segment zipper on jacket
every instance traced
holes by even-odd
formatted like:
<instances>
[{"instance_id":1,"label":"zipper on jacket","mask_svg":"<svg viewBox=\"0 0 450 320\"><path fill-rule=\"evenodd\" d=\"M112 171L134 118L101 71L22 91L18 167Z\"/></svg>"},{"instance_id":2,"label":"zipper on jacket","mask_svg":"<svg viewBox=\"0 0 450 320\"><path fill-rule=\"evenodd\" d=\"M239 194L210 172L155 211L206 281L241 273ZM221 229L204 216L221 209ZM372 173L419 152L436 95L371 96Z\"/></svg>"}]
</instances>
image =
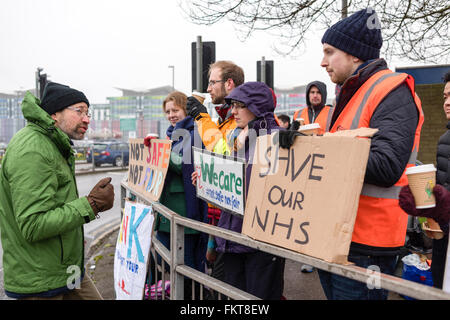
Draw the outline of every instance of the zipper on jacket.
<instances>
[{"instance_id":1,"label":"zipper on jacket","mask_svg":"<svg viewBox=\"0 0 450 320\"><path fill-rule=\"evenodd\" d=\"M59 237L61 249L61 264L63 264L64 253L63 244L62 238L60 234Z\"/></svg>"}]
</instances>

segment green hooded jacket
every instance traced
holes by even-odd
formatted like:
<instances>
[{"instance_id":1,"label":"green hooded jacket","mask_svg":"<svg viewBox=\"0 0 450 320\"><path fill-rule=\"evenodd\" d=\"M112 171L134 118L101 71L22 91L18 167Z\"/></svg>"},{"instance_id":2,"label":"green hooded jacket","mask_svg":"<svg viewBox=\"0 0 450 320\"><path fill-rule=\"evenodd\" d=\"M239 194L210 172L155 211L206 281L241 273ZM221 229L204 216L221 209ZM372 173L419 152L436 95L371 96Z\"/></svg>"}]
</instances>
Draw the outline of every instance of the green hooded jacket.
<instances>
[{"instance_id":1,"label":"green hooded jacket","mask_svg":"<svg viewBox=\"0 0 450 320\"><path fill-rule=\"evenodd\" d=\"M4 287L6 291L20 294L39 293L63 287L84 273L84 245L83 224L95 219L95 215L86 197L79 198L76 183L74 169L74 157L69 138L65 133L55 126L52 118L39 106L40 101L28 92L22 102L22 112L27 121L27 126L17 132L8 145L0 171L0 228L3 251Z\"/></svg>"}]
</instances>

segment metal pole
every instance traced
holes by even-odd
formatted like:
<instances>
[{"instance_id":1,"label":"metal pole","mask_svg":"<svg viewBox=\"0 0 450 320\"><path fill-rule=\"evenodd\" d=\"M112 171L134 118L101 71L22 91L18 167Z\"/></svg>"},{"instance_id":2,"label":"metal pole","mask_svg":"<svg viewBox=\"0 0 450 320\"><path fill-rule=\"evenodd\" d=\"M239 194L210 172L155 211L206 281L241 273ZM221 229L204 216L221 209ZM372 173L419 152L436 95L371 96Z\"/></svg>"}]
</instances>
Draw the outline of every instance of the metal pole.
<instances>
[{"instance_id":1,"label":"metal pole","mask_svg":"<svg viewBox=\"0 0 450 320\"><path fill-rule=\"evenodd\" d=\"M202 54L202 41L201 36L197 36L196 49L196 89L198 92L202 92L202 85L203 81L202 76L202 67L203 63Z\"/></svg>"},{"instance_id":2,"label":"metal pole","mask_svg":"<svg viewBox=\"0 0 450 320\"><path fill-rule=\"evenodd\" d=\"M261 82L266 83L266 68L265 57L263 56L261 60Z\"/></svg>"},{"instance_id":3,"label":"metal pole","mask_svg":"<svg viewBox=\"0 0 450 320\"><path fill-rule=\"evenodd\" d=\"M175 69L174 65L170 65L167 67L172 69L172 88L173 92L175 90L174 83L174 67Z\"/></svg>"}]
</instances>

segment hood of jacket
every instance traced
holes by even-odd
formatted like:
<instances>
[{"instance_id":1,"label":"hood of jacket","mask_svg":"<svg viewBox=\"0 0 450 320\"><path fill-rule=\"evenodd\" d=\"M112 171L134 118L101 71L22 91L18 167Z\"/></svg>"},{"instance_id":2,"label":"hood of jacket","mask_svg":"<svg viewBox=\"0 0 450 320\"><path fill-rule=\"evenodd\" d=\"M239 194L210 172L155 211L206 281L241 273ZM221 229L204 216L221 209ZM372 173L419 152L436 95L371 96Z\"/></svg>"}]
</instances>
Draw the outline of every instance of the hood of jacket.
<instances>
[{"instance_id":1,"label":"hood of jacket","mask_svg":"<svg viewBox=\"0 0 450 320\"><path fill-rule=\"evenodd\" d=\"M39 131L48 136L55 144L58 148L61 153L67 160L73 152L71 146L71 142L69 137L62 130L55 126L55 122L47 112L40 107L40 100L31 94L32 93L27 92L21 105L22 112L26 120L30 123L32 123L38 127Z\"/></svg>"},{"instance_id":2,"label":"hood of jacket","mask_svg":"<svg viewBox=\"0 0 450 320\"><path fill-rule=\"evenodd\" d=\"M326 104L327 94L326 84L320 81L313 81L307 85L306 92L306 102L308 107L311 107L311 103L309 97L309 93L311 89L313 86L317 87L319 91L321 94L321 102L320 107L322 107Z\"/></svg>"}]
</instances>

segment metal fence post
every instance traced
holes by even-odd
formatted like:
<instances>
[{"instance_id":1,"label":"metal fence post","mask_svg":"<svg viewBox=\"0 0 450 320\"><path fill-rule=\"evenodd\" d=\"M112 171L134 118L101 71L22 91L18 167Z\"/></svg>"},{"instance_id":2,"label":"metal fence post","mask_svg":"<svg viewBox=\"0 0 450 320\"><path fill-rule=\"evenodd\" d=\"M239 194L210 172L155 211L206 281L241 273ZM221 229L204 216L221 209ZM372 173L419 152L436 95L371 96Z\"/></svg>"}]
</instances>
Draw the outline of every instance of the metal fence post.
<instances>
[{"instance_id":1,"label":"metal fence post","mask_svg":"<svg viewBox=\"0 0 450 320\"><path fill-rule=\"evenodd\" d=\"M184 227L175 223L173 217L171 220L171 259L172 259L170 276L171 280L171 300L184 300L184 276L177 272L177 267L184 264L184 249L185 245L184 240Z\"/></svg>"}]
</instances>

